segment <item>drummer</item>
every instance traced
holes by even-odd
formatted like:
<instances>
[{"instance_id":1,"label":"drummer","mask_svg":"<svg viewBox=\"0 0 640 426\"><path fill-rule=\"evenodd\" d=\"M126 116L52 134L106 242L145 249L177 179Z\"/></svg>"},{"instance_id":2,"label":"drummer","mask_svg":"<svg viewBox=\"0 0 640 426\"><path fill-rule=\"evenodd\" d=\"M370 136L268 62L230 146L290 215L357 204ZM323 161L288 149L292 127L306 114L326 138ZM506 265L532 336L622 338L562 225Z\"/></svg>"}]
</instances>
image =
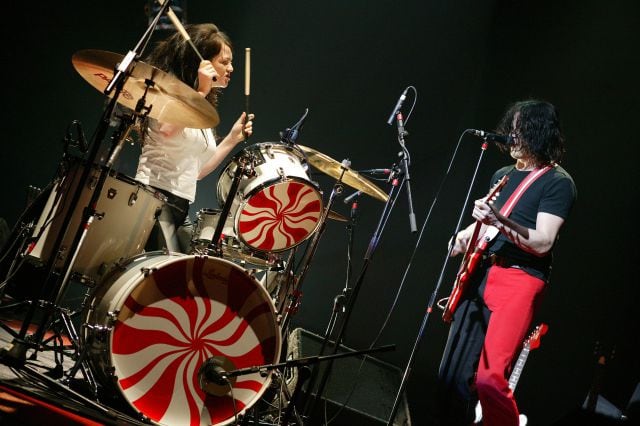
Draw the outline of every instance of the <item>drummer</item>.
<instances>
[{"instance_id":1,"label":"drummer","mask_svg":"<svg viewBox=\"0 0 640 426\"><path fill-rule=\"evenodd\" d=\"M195 201L197 181L214 171L239 143L252 134L252 120L255 115L243 112L233 125L229 133L223 138L219 137L214 128L202 129L186 128L150 118L144 137L135 179L153 187L166 195L168 199L159 216L158 223L149 239L146 250L155 250L166 248L171 251L187 253L190 247L191 223L188 214L189 205ZM157 44L146 60L150 64L176 77L194 89L216 108L221 89L228 87L233 69L232 62L233 56L231 42L228 36L211 23L189 25L185 27L197 51L177 32ZM206 60L201 61L197 53Z\"/></svg>"}]
</instances>

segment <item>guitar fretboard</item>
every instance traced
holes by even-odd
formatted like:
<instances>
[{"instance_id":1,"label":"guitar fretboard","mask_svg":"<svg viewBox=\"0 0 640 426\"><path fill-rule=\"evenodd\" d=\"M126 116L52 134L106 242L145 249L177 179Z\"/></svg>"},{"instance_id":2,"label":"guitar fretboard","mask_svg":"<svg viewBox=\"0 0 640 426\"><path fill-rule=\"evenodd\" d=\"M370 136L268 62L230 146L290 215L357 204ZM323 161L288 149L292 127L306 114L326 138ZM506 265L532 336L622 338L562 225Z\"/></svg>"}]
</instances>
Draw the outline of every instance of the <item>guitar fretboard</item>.
<instances>
[{"instance_id":1,"label":"guitar fretboard","mask_svg":"<svg viewBox=\"0 0 640 426\"><path fill-rule=\"evenodd\" d=\"M529 347L524 347L521 352L514 366L511 374L509 380L509 387L513 392L517 384L530 351Z\"/></svg>"}]
</instances>

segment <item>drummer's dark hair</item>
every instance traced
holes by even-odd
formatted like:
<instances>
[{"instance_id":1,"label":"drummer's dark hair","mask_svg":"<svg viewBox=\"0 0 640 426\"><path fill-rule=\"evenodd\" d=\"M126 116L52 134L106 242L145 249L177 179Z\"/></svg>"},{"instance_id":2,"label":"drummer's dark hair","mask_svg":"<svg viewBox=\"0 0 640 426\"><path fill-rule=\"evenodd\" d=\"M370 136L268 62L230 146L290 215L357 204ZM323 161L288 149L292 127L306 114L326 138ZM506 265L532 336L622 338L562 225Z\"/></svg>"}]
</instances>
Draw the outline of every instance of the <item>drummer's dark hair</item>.
<instances>
[{"instance_id":1,"label":"drummer's dark hair","mask_svg":"<svg viewBox=\"0 0 640 426\"><path fill-rule=\"evenodd\" d=\"M146 60L151 65L176 76L187 85L196 89L198 82L198 71L200 59L192 47L177 30L176 32L164 40L158 42ZM186 25L185 28L197 50L204 59L210 59L218 55L224 45L232 47L229 37L214 24L210 23ZM206 98L212 105L216 106L220 89L215 87Z\"/></svg>"}]
</instances>

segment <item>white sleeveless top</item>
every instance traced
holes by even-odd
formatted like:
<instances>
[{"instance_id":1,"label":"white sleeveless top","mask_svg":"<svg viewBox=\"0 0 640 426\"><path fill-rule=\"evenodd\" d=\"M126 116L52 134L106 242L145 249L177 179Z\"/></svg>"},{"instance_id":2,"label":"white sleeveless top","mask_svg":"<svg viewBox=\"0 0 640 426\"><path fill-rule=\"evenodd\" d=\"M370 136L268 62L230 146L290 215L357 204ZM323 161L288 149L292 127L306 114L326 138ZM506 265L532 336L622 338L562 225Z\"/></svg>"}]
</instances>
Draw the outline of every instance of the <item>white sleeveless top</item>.
<instances>
[{"instance_id":1,"label":"white sleeveless top","mask_svg":"<svg viewBox=\"0 0 640 426\"><path fill-rule=\"evenodd\" d=\"M150 119L147 133L140 157L135 179L140 182L161 189L188 200L191 204L195 200L198 175L202 165L211 158L216 149L216 144L213 129L199 129L185 128L169 138L158 132L158 120Z\"/></svg>"}]
</instances>

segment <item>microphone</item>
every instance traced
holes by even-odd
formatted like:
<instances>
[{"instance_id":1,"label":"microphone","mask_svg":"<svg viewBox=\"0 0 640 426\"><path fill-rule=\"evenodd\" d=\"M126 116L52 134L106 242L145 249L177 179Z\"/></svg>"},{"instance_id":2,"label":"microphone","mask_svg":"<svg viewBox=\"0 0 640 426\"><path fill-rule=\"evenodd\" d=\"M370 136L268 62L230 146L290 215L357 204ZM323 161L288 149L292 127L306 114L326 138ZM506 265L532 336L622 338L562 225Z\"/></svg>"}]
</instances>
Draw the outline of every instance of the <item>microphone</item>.
<instances>
[{"instance_id":1,"label":"microphone","mask_svg":"<svg viewBox=\"0 0 640 426\"><path fill-rule=\"evenodd\" d=\"M513 138L509 135L501 135L493 133L489 133L481 130L469 129L468 132L485 140L495 142L499 144L505 145L509 145L513 144Z\"/></svg>"},{"instance_id":2,"label":"microphone","mask_svg":"<svg viewBox=\"0 0 640 426\"><path fill-rule=\"evenodd\" d=\"M376 174L388 175L390 174L392 170L391 169L381 168L378 168L374 169L369 169L359 170L359 173Z\"/></svg>"},{"instance_id":3,"label":"microphone","mask_svg":"<svg viewBox=\"0 0 640 426\"><path fill-rule=\"evenodd\" d=\"M353 199L358 197L362 192L363 191L357 191L352 194L344 198L344 200L343 200L345 204L349 204Z\"/></svg>"},{"instance_id":4,"label":"microphone","mask_svg":"<svg viewBox=\"0 0 640 426\"><path fill-rule=\"evenodd\" d=\"M391 113L387 122L388 125L391 125L392 122L395 114L400 110L406 98L406 97L409 87L407 87L403 92L399 98L392 112Z\"/></svg>"},{"instance_id":5,"label":"microphone","mask_svg":"<svg viewBox=\"0 0 640 426\"><path fill-rule=\"evenodd\" d=\"M207 390L209 383L213 383L221 386L228 385L227 371L222 366L222 361L215 358L208 358L200 367L198 371L198 376L200 387L205 393L209 393Z\"/></svg>"}]
</instances>

